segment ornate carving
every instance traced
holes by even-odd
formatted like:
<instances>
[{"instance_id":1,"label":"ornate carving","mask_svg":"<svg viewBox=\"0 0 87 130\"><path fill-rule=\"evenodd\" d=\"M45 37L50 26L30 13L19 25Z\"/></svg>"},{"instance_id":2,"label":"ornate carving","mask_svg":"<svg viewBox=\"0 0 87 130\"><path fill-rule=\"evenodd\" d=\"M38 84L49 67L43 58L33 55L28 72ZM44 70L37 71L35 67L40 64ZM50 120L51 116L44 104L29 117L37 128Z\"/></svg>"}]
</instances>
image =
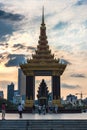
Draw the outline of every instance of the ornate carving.
<instances>
[{"instance_id":1,"label":"ornate carving","mask_svg":"<svg viewBox=\"0 0 87 130\"><path fill-rule=\"evenodd\" d=\"M61 100L59 99L55 100L52 101L54 102L52 102L54 106L57 105L59 106L57 107L59 107L63 106L61 104Z\"/></svg>"},{"instance_id":2,"label":"ornate carving","mask_svg":"<svg viewBox=\"0 0 87 130\"><path fill-rule=\"evenodd\" d=\"M35 101L31 100L26 99L25 103L25 107L33 107L34 102Z\"/></svg>"},{"instance_id":3,"label":"ornate carving","mask_svg":"<svg viewBox=\"0 0 87 130\"><path fill-rule=\"evenodd\" d=\"M45 79L43 79L39 87L37 98L38 97L39 106L40 104L41 106L46 105L47 107L48 103L48 91L49 93L48 88L44 80Z\"/></svg>"}]
</instances>

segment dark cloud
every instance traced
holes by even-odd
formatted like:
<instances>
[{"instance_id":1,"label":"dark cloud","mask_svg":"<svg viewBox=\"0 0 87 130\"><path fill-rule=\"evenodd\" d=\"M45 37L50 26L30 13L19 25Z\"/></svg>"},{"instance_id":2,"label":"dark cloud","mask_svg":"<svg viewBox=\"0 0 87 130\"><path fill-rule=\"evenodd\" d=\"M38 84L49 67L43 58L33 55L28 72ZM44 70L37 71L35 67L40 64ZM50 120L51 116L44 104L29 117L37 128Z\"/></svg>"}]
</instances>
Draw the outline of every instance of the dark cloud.
<instances>
[{"instance_id":1,"label":"dark cloud","mask_svg":"<svg viewBox=\"0 0 87 130\"><path fill-rule=\"evenodd\" d=\"M60 30L66 28L68 26L68 22L64 22L60 21L59 23L55 25L53 29L59 29Z\"/></svg>"},{"instance_id":2,"label":"dark cloud","mask_svg":"<svg viewBox=\"0 0 87 130\"><path fill-rule=\"evenodd\" d=\"M22 48L26 47L25 46L19 43L18 44L14 44L13 47L14 48L18 48L18 49Z\"/></svg>"},{"instance_id":3,"label":"dark cloud","mask_svg":"<svg viewBox=\"0 0 87 130\"><path fill-rule=\"evenodd\" d=\"M19 66L20 63L24 63L25 61L25 55L21 54L9 54L7 58L8 58L8 61L5 65L6 67Z\"/></svg>"},{"instance_id":4,"label":"dark cloud","mask_svg":"<svg viewBox=\"0 0 87 130\"><path fill-rule=\"evenodd\" d=\"M0 46L4 46L4 44L2 43L0 43Z\"/></svg>"},{"instance_id":5,"label":"dark cloud","mask_svg":"<svg viewBox=\"0 0 87 130\"><path fill-rule=\"evenodd\" d=\"M27 49L33 50L37 49L35 47L29 46L28 45Z\"/></svg>"},{"instance_id":6,"label":"dark cloud","mask_svg":"<svg viewBox=\"0 0 87 130\"><path fill-rule=\"evenodd\" d=\"M78 0L75 5L75 6L79 6L87 4L87 0Z\"/></svg>"},{"instance_id":7,"label":"dark cloud","mask_svg":"<svg viewBox=\"0 0 87 130\"><path fill-rule=\"evenodd\" d=\"M23 19L25 17L19 14L14 14L7 12L6 12L2 10L0 10L0 19L6 19L4 20L8 19L7 20L15 21L19 21Z\"/></svg>"},{"instance_id":8,"label":"dark cloud","mask_svg":"<svg viewBox=\"0 0 87 130\"><path fill-rule=\"evenodd\" d=\"M4 40L6 35L10 35L9 34L11 35L13 31L15 31L12 25L8 23L5 22L7 21L0 21L0 40Z\"/></svg>"},{"instance_id":9,"label":"dark cloud","mask_svg":"<svg viewBox=\"0 0 87 130\"><path fill-rule=\"evenodd\" d=\"M62 88L73 89L82 88L78 85L74 85L62 84Z\"/></svg>"},{"instance_id":10,"label":"dark cloud","mask_svg":"<svg viewBox=\"0 0 87 130\"><path fill-rule=\"evenodd\" d=\"M0 41L3 41L8 39L10 35L12 35L13 32L19 29L18 26L19 22L17 21L21 21L24 17L22 15L18 14L14 14L10 13L0 10ZM13 23L14 21L15 23L16 24Z\"/></svg>"},{"instance_id":11,"label":"dark cloud","mask_svg":"<svg viewBox=\"0 0 87 130\"><path fill-rule=\"evenodd\" d=\"M3 46L8 47L8 43L3 43L5 44L1 43L0 42L0 46L1 46L5 47Z\"/></svg>"},{"instance_id":12,"label":"dark cloud","mask_svg":"<svg viewBox=\"0 0 87 130\"><path fill-rule=\"evenodd\" d=\"M3 55L1 53L0 56L0 63L2 59L4 59Z\"/></svg>"},{"instance_id":13,"label":"dark cloud","mask_svg":"<svg viewBox=\"0 0 87 130\"><path fill-rule=\"evenodd\" d=\"M4 61L4 59L6 59L8 55L8 53L6 52L2 53L0 55L0 63Z\"/></svg>"},{"instance_id":14,"label":"dark cloud","mask_svg":"<svg viewBox=\"0 0 87 130\"><path fill-rule=\"evenodd\" d=\"M72 74L71 77L83 78L85 78L85 75L83 74Z\"/></svg>"},{"instance_id":15,"label":"dark cloud","mask_svg":"<svg viewBox=\"0 0 87 130\"><path fill-rule=\"evenodd\" d=\"M0 59L2 59L2 55L0 53Z\"/></svg>"},{"instance_id":16,"label":"dark cloud","mask_svg":"<svg viewBox=\"0 0 87 130\"><path fill-rule=\"evenodd\" d=\"M32 46L24 46L23 44L19 43L18 44L14 44L13 47L14 48L17 50L18 49L27 49L27 51L30 50L34 51L36 48Z\"/></svg>"}]
</instances>

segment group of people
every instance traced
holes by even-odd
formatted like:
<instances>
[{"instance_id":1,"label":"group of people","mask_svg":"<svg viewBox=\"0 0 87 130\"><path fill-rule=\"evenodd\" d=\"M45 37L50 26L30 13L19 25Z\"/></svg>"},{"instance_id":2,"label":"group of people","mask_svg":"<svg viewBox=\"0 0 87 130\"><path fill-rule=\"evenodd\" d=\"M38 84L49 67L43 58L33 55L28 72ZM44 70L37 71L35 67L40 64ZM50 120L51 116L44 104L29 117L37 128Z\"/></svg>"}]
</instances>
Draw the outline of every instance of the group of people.
<instances>
[{"instance_id":1,"label":"group of people","mask_svg":"<svg viewBox=\"0 0 87 130\"><path fill-rule=\"evenodd\" d=\"M54 106L48 106L42 105L44 106L39 105L38 108L38 113L40 114L44 114L45 115L47 113L56 113L57 115L58 111L58 105L57 104Z\"/></svg>"},{"instance_id":2,"label":"group of people","mask_svg":"<svg viewBox=\"0 0 87 130\"><path fill-rule=\"evenodd\" d=\"M18 108L19 118L22 118L22 113L24 108L22 104L20 103L19 103L18 107L17 110ZM6 104L4 103L2 103L2 120L5 120L6 106Z\"/></svg>"},{"instance_id":3,"label":"group of people","mask_svg":"<svg viewBox=\"0 0 87 130\"><path fill-rule=\"evenodd\" d=\"M51 106L50 108L49 106L48 111L47 108L45 105L41 106L39 104L38 109L38 113L41 114L41 113L45 115L46 113L47 112L48 112L51 111L49 112L53 111ZM18 108L19 118L22 118L22 113L24 108L22 104L20 103L19 104L18 106L17 110ZM5 118L6 104L4 103L2 103L2 120L6 119ZM58 105L55 105L54 110L56 114L58 111ZM35 106L33 106L33 112L35 112Z\"/></svg>"},{"instance_id":4,"label":"group of people","mask_svg":"<svg viewBox=\"0 0 87 130\"><path fill-rule=\"evenodd\" d=\"M38 113L41 114L41 113L45 115L46 113L46 106L45 105L41 106L39 104L38 109Z\"/></svg>"}]
</instances>

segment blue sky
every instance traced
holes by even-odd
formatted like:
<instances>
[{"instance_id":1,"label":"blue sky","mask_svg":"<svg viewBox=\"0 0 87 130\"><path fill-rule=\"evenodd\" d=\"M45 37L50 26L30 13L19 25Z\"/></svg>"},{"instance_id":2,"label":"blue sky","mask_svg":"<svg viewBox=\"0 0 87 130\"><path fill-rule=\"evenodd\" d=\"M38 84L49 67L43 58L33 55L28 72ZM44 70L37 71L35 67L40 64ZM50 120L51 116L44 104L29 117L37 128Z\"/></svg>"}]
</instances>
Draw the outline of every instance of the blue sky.
<instances>
[{"instance_id":1,"label":"blue sky","mask_svg":"<svg viewBox=\"0 0 87 130\"><path fill-rule=\"evenodd\" d=\"M25 59L31 57L31 54L34 53L38 43L40 27L41 21L42 7L44 4L45 12L45 20L47 31L48 43L52 52L55 56L55 58L60 58L68 63L67 67L64 73L61 78L61 92L63 97L64 97L70 93L74 94L78 92L80 93L82 91L84 94L87 86L87 68L86 70L87 64L87 17L87 0L33 0L7 0L9 1L4 0L0 0L0 88L6 93L7 84L9 84L12 80L15 84L16 89L17 87L17 76L18 64L22 62L23 63ZM47 79L48 84L50 83L49 79Z\"/></svg>"}]
</instances>

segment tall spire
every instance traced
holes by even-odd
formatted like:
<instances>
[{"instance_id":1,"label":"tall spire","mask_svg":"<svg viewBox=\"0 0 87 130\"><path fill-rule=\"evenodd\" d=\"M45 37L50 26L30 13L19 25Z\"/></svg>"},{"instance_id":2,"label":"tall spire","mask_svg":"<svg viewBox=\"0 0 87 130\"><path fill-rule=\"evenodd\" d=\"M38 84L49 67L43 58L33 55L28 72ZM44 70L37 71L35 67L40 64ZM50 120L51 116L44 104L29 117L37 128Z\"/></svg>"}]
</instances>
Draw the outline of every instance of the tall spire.
<instances>
[{"instance_id":1,"label":"tall spire","mask_svg":"<svg viewBox=\"0 0 87 130\"><path fill-rule=\"evenodd\" d=\"M42 12L42 25L44 25L44 7L43 5Z\"/></svg>"},{"instance_id":2,"label":"tall spire","mask_svg":"<svg viewBox=\"0 0 87 130\"><path fill-rule=\"evenodd\" d=\"M33 59L38 61L39 60L45 59L44 60L46 59L47 62L51 61L54 62L54 55L51 54L51 50L49 50L49 47L46 34L46 27L44 21L44 6L42 9L42 20L40 28L40 34L38 42L37 51L36 49L36 54L34 55L35 54L32 55Z\"/></svg>"}]
</instances>

